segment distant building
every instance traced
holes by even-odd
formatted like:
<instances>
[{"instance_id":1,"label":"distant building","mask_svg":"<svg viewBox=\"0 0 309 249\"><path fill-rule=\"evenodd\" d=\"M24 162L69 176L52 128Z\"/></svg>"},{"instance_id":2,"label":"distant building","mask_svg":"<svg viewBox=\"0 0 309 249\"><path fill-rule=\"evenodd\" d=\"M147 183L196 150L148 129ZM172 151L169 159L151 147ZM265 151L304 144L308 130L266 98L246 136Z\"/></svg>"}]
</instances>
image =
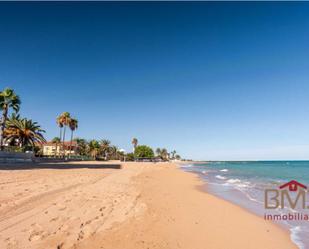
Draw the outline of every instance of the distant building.
<instances>
[{"instance_id":1,"label":"distant building","mask_svg":"<svg viewBox=\"0 0 309 249\"><path fill-rule=\"evenodd\" d=\"M45 156L53 156L62 155L64 149L64 154L67 155L75 155L77 150L77 145L76 141L72 141L71 149L70 147L70 143L69 141L67 142L68 141L64 142L64 148L63 147L63 143L58 143L58 144L51 142L47 142L42 145L42 149L44 157Z\"/></svg>"}]
</instances>

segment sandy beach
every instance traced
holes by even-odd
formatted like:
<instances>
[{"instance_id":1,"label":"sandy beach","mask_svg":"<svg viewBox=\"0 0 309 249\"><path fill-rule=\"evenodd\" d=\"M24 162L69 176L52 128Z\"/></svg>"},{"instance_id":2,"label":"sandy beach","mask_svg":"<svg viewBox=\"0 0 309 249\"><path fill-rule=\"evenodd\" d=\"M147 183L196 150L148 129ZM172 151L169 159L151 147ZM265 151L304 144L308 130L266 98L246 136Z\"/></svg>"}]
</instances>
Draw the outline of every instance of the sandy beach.
<instances>
[{"instance_id":1,"label":"sandy beach","mask_svg":"<svg viewBox=\"0 0 309 249\"><path fill-rule=\"evenodd\" d=\"M231 249L235 248L248 249L274 249L297 248L291 241L287 231L250 213L243 209L200 190L203 183L196 175L184 172L177 168L177 164L169 163L157 163L78 162L70 163L35 165L15 165L13 170L8 166L0 168L0 248L51 248L55 249L78 248L130 249L165 248L174 249L178 248L195 249Z\"/></svg>"}]
</instances>

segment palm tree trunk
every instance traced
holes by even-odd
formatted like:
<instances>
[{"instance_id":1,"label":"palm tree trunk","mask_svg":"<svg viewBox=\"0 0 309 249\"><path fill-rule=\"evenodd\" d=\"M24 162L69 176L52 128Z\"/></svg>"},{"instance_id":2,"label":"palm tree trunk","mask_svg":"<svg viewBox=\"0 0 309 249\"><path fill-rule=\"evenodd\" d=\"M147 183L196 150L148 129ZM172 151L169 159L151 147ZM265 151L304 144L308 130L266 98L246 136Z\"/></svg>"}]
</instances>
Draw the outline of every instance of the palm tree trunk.
<instances>
[{"instance_id":1,"label":"palm tree trunk","mask_svg":"<svg viewBox=\"0 0 309 249\"><path fill-rule=\"evenodd\" d=\"M5 107L3 110L2 117L1 128L0 143L0 150L3 151L4 145L3 147L4 137L4 133L5 125L7 118L8 109Z\"/></svg>"},{"instance_id":2,"label":"palm tree trunk","mask_svg":"<svg viewBox=\"0 0 309 249\"><path fill-rule=\"evenodd\" d=\"M69 159L71 156L72 145L73 137L73 130L71 130L71 137L70 142L70 146Z\"/></svg>"},{"instance_id":3,"label":"palm tree trunk","mask_svg":"<svg viewBox=\"0 0 309 249\"><path fill-rule=\"evenodd\" d=\"M58 152L58 141L56 144L56 156L59 156L60 157L61 152L61 148L62 134L62 127L60 127L60 138L59 136L60 140L59 153Z\"/></svg>"},{"instance_id":4,"label":"palm tree trunk","mask_svg":"<svg viewBox=\"0 0 309 249\"><path fill-rule=\"evenodd\" d=\"M66 130L66 126L64 126L63 135L63 157L65 157L65 136Z\"/></svg>"}]
</instances>

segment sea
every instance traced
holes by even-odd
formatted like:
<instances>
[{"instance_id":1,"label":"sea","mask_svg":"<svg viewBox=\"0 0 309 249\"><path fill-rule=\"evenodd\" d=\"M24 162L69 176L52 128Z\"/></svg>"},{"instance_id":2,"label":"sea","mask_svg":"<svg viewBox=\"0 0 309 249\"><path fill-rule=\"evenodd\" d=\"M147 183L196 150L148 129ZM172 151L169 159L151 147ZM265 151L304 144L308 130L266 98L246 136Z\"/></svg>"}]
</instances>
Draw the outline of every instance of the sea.
<instances>
[{"instance_id":1,"label":"sea","mask_svg":"<svg viewBox=\"0 0 309 249\"><path fill-rule=\"evenodd\" d=\"M210 193L242 207L265 219L265 214L271 214L273 215L280 214L282 219L276 219L271 221L285 228L290 232L291 240L301 249L309 249L309 222L305 216L309 216L309 209L303 208L300 200L295 208L291 208L287 202L284 208L280 207L272 209L265 209L265 189L277 189L284 184L292 180L299 182L309 188L309 161L233 161L231 162L210 162L181 165L181 169L198 174L206 183L205 190ZM309 206L309 193L306 193L306 202L305 207ZM295 218L291 218L285 219L284 213L294 215ZM297 198L296 192L291 193L292 202Z\"/></svg>"}]
</instances>

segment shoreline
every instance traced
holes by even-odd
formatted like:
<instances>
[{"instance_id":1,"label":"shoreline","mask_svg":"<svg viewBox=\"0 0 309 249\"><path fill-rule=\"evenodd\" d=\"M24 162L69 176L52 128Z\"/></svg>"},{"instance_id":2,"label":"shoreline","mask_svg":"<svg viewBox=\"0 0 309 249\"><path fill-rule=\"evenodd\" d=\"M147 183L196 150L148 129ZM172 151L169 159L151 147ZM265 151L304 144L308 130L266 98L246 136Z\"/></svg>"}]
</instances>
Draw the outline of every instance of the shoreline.
<instances>
[{"instance_id":1,"label":"shoreline","mask_svg":"<svg viewBox=\"0 0 309 249\"><path fill-rule=\"evenodd\" d=\"M251 214L260 219L264 219L260 215L253 211L240 205L235 202L232 202L211 192L208 189L207 191L208 185L209 183L201 178L200 174L196 172L188 172L186 173L191 173L198 176L202 182L203 182L201 186L197 186L197 190L211 195L223 201L236 206L243 210L243 211ZM288 234L292 242L299 248L297 244L292 239L292 234L291 230L286 227L286 226L282 224L269 221L272 224L280 229L281 229Z\"/></svg>"},{"instance_id":2,"label":"shoreline","mask_svg":"<svg viewBox=\"0 0 309 249\"><path fill-rule=\"evenodd\" d=\"M92 163L105 167L87 168L87 162L68 164L77 168L53 169L0 170L1 193L7 193L1 196L0 217L0 248L58 248L63 249L72 248L81 249L88 248L139 249L151 248L168 249L188 248L201 249L207 248L218 249L228 248L233 249L257 249L264 248L274 249L297 248L290 239L286 231L238 206L198 189L204 182L197 176L181 170L176 163L120 163L121 169L108 168L108 163ZM86 167L80 169L80 163ZM16 180L11 182L10 177ZM252 246L251 241L256 241Z\"/></svg>"},{"instance_id":3,"label":"shoreline","mask_svg":"<svg viewBox=\"0 0 309 249\"><path fill-rule=\"evenodd\" d=\"M222 167L215 171L206 167L205 169L200 168L188 167L184 164L182 164L178 167L185 172L194 174L203 182L202 186L198 188L200 191L205 192L225 201L241 208L245 211L265 220L265 213L270 214L263 208L264 204L263 201L252 196L252 192L247 192L245 188L251 181L245 179L239 180L239 176L235 175L227 175L226 172L231 171ZM299 224L295 222L293 223L289 223L284 220L267 220L288 233L292 242L299 248L302 249L307 248L308 242L305 232L307 228L305 223ZM236 184L229 184L234 182Z\"/></svg>"}]
</instances>

